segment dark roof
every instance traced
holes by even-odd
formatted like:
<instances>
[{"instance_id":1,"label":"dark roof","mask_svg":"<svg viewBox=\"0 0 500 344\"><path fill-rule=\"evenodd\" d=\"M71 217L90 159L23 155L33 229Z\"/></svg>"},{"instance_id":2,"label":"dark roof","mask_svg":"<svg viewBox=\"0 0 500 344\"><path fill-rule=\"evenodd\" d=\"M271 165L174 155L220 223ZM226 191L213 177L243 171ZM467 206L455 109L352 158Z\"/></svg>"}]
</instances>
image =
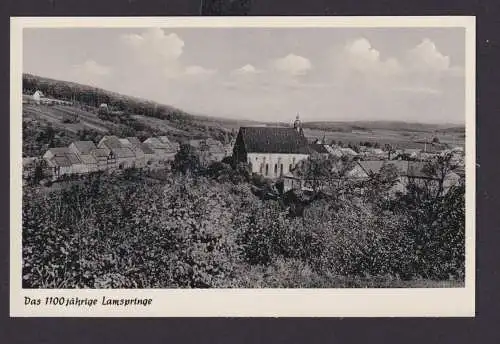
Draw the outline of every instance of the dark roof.
<instances>
[{"instance_id":1,"label":"dark roof","mask_svg":"<svg viewBox=\"0 0 500 344\"><path fill-rule=\"evenodd\" d=\"M391 161L358 161L359 164L365 172L369 175L374 174L378 174L383 166L387 164L391 164L395 166L398 170L401 176L405 176L421 178L432 178L432 176L427 173L425 168L426 164L425 162L413 162L405 161L393 160Z\"/></svg>"},{"instance_id":2,"label":"dark roof","mask_svg":"<svg viewBox=\"0 0 500 344\"><path fill-rule=\"evenodd\" d=\"M130 158L134 157L135 159L135 153L130 148L126 147L122 148L114 148L112 151L114 155L118 158Z\"/></svg>"},{"instance_id":3,"label":"dark roof","mask_svg":"<svg viewBox=\"0 0 500 344\"><path fill-rule=\"evenodd\" d=\"M93 150L92 151L91 153L96 157L103 157L107 158L109 154L109 151L107 149L103 148L97 148Z\"/></svg>"},{"instance_id":4,"label":"dark roof","mask_svg":"<svg viewBox=\"0 0 500 344\"><path fill-rule=\"evenodd\" d=\"M49 160L53 163L53 165L61 167L68 167L72 165L70 160L68 158L60 156L56 156Z\"/></svg>"},{"instance_id":5,"label":"dark roof","mask_svg":"<svg viewBox=\"0 0 500 344\"><path fill-rule=\"evenodd\" d=\"M138 146L144 153L145 154L155 154L155 153L147 143L139 143L139 146Z\"/></svg>"},{"instance_id":6,"label":"dark roof","mask_svg":"<svg viewBox=\"0 0 500 344\"><path fill-rule=\"evenodd\" d=\"M122 148L123 146L118 137L116 136L106 136L100 141L104 144L109 148L111 149L116 148Z\"/></svg>"},{"instance_id":7,"label":"dark roof","mask_svg":"<svg viewBox=\"0 0 500 344\"><path fill-rule=\"evenodd\" d=\"M144 141L144 143L147 143L149 147L153 148L164 149L168 148L168 146L156 137L151 137Z\"/></svg>"},{"instance_id":8,"label":"dark roof","mask_svg":"<svg viewBox=\"0 0 500 344\"><path fill-rule=\"evenodd\" d=\"M136 137L128 137L126 139L133 145L135 146L139 146L141 144L140 140Z\"/></svg>"},{"instance_id":9,"label":"dark roof","mask_svg":"<svg viewBox=\"0 0 500 344\"><path fill-rule=\"evenodd\" d=\"M65 157L69 160L71 164L77 164L81 163L81 162L77 155L72 153L68 153L70 154L66 154Z\"/></svg>"},{"instance_id":10,"label":"dark roof","mask_svg":"<svg viewBox=\"0 0 500 344\"><path fill-rule=\"evenodd\" d=\"M61 157L67 155L65 154L70 154L72 153L68 147L52 147L54 148L49 148L48 152L52 153L53 156L57 156Z\"/></svg>"},{"instance_id":11,"label":"dark roof","mask_svg":"<svg viewBox=\"0 0 500 344\"><path fill-rule=\"evenodd\" d=\"M327 149L325 148L324 144L314 143L313 143L308 146L315 152L321 154L327 154L329 153Z\"/></svg>"},{"instance_id":12,"label":"dark roof","mask_svg":"<svg viewBox=\"0 0 500 344\"><path fill-rule=\"evenodd\" d=\"M96 145L91 141L74 141L73 144L80 154L90 154L91 151L96 148Z\"/></svg>"},{"instance_id":13,"label":"dark roof","mask_svg":"<svg viewBox=\"0 0 500 344\"><path fill-rule=\"evenodd\" d=\"M247 153L280 153L303 154L309 154L308 142L305 137L300 135L297 131L292 128L280 127L241 127L239 134L241 137Z\"/></svg>"}]
</instances>

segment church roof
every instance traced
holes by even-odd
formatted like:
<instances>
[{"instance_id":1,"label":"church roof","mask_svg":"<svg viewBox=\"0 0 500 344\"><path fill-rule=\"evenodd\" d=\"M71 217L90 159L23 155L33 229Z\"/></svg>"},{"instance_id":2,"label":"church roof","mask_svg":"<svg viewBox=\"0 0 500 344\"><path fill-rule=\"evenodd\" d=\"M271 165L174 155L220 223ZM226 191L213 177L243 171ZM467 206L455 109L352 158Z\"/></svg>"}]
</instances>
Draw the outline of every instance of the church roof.
<instances>
[{"instance_id":1,"label":"church roof","mask_svg":"<svg viewBox=\"0 0 500 344\"><path fill-rule=\"evenodd\" d=\"M240 127L240 134L247 153L278 153L301 154L309 154L309 150L308 143L305 137L301 136L295 129L283 127Z\"/></svg>"}]
</instances>

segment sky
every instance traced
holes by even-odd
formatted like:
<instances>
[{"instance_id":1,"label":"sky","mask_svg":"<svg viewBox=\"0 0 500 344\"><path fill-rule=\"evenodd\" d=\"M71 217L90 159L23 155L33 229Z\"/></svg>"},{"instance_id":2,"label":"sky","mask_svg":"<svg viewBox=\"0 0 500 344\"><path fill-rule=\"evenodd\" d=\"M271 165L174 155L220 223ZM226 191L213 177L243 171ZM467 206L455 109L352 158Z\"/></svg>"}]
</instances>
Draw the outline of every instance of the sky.
<instances>
[{"instance_id":1,"label":"sky","mask_svg":"<svg viewBox=\"0 0 500 344\"><path fill-rule=\"evenodd\" d=\"M164 28L62 28L38 29L30 28L23 31L23 72L63 80L79 82L177 107L194 114L261 121L290 121L299 113L303 121L391 120L426 123L450 123L463 124L465 120L465 30L460 28Z\"/></svg>"}]
</instances>

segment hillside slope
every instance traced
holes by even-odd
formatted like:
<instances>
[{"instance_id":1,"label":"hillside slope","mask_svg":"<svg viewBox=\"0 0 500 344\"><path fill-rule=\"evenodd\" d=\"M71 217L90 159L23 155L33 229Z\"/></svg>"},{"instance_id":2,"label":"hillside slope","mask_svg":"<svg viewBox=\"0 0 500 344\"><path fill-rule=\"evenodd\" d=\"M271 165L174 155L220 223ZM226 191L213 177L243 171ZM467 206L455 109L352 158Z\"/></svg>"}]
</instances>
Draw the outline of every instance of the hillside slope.
<instances>
[{"instance_id":1,"label":"hillside slope","mask_svg":"<svg viewBox=\"0 0 500 344\"><path fill-rule=\"evenodd\" d=\"M178 142L193 138L204 138L211 137L221 141L227 141L234 132L218 122L210 119L205 120L203 116L193 116L177 108L85 85L41 77L23 73L23 94L31 95L37 90L41 90L46 97L73 102L73 106L63 105L48 105L29 103L23 104L23 156L37 156L41 154L49 147L64 145L73 140L91 139L97 142L103 135L136 136L143 140L149 137L161 135L166 135ZM109 113L105 116L99 113L98 108L103 102L109 106ZM26 101L32 97L25 97Z\"/></svg>"}]
</instances>

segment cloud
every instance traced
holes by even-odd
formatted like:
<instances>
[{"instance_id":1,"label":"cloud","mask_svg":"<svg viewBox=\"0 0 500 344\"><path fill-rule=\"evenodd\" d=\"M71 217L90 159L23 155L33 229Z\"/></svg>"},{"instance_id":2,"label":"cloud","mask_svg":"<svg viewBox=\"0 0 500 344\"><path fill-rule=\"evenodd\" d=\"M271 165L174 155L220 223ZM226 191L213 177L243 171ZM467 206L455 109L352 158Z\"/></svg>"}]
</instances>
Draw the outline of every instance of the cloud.
<instances>
[{"instance_id":1,"label":"cloud","mask_svg":"<svg viewBox=\"0 0 500 344\"><path fill-rule=\"evenodd\" d=\"M185 72L186 75L197 76L208 76L212 75L216 73L216 70L212 69L208 69L201 66L195 65L191 66L186 67Z\"/></svg>"},{"instance_id":2,"label":"cloud","mask_svg":"<svg viewBox=\"0 0 500 344\"><path fill-rule=\"evenodd\" d=\"M250 75L259 73L260 71L257 70L254 66L250 64L246 64L246 65L232 71L231 73L234 75Z\"/></svg>"},{"instance_id":3,"label":"cloud","mask_svg":"<svg viewBox=\"0 0 500 344\"><path fill-rule=\"evenodd\" d=\"M439 52L434 42L427 38L424 38L422 42L408 52L407 59L410 67L418 71L446 71L450 69L450 60L449 56L446 56Z\"/></svg>"},{"instance_id":4,"label":"cloud","mask_svg":"<svg viewBox=\"0 0 500 344\"><path fill-rule=\"evenodd\" d=\"M380 56L380 52L372 46L370 42L365 38L359 38L346 44L341 54L340 68L345 68L346 65L353 70L365 73L395 75L401 72L401 66L398 60L394 58L389 58L383 61Z\"/></svg>"},{"instance_id":5,"label":"cloud","mask_svg":"<svg viewBox=\"0 0 500 344\"><path fill-rule=\"evenodd\" d=\"M150 28L140 34L126 34L121 36L122 41L128 48L132 49L141 62L146 65L142 72L157 75L160 69L163 73L160 75L169 79L181 79L185 77L206 77L215 74L216 70L210 69L197 65L185 66L182 60L185 44L184 40L175 33L165 33L163 29L159 28Z\"/></svg>"},{"instance_id":6,"label":"cloud","mask_svg":"<svg viewBox=\"0 0 500 344\"><path fill-rule=\"evenodd\" d=\"M73 65L70 71L70 75L71 75L73 79L79 82L88 84L92 85L96 85L96 83L101 82L103 78L111 74L112 69L108 66L102 65L92 59L89 59L84 62L80 64Z\"/></svg>"},{"instance_id":7,"label":"cloud","mask_svg":"<svg viewBox=\"0 0 500 344\"><path fill-rule=\"evenodd\" d=\"M158 57L164 60L176 60L182 55L185 43L177 34L173 33L167 34L160 28L151 28L140 34L126 34L121 36L122 41L128 46L133 49L143 57L149 60L149 56Z\"/></svg>"},{"instance_id":8,"label":"cloud","mask_svg":"<svg viewBox=\"0 0 500 344\"><path fill-rule=\"evenodd\" d=\"M311 64L310 60L304 57L293 54L290 54L284 57L274 60L272 64L275 70L294 76L298 76L307 74L312 68L312 64Z\"/></svg>"},{"instance_id":9,"label":"cloud","mask_svg":"<svg viewBox=\"0 0 500 344\"><path fill-rule=\"evenodd\" d=\"M111 68L100 64L95 61L95 60L90 59L83 62L85 63L79 64L74 66L74 70L79 72L86 73L94 75L102 76L110 74Z\"/></svg>"}]
</instances>

